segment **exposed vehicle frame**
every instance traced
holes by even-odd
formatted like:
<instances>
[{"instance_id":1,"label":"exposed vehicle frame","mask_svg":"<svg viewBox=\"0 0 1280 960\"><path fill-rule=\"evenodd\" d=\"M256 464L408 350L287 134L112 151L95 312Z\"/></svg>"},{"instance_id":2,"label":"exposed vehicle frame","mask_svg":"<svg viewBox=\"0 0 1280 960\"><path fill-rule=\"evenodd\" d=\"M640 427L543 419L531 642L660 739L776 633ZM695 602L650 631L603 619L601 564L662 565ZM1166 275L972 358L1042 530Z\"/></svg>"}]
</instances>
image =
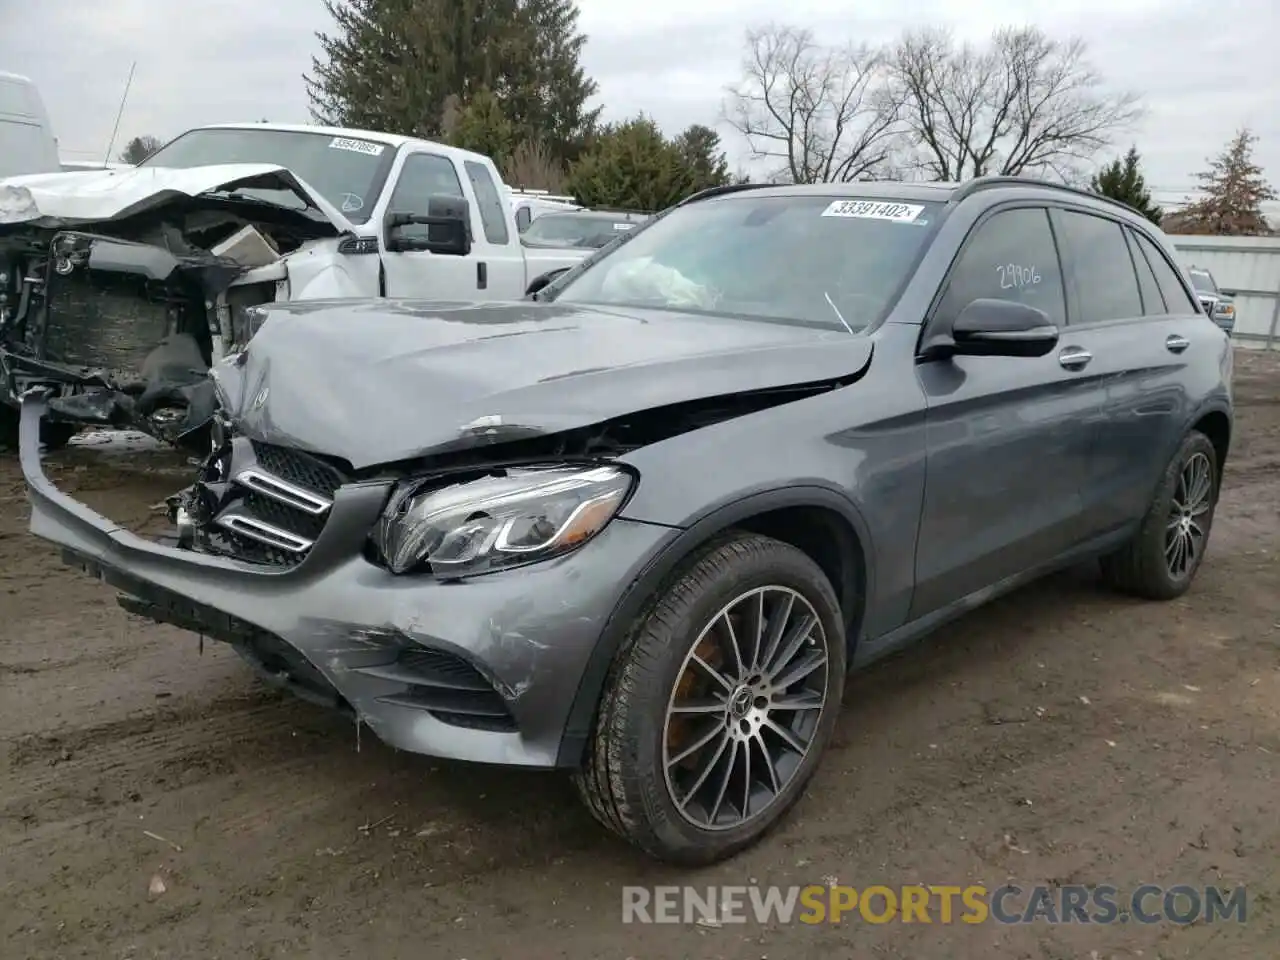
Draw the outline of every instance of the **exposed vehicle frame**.
<instances>
[{"instance_id":1,"label":"exposed vehicle frame","mask_svg":"<svg viewBox=\"0 0 1280 960\"><path fill-rule=\"evenodd\" d=\"M275 305L247 349L214 369L220 402L210 451L193 484L171 500L172 542L140 538L59 491L42 470L38 431L47 403L38 391L24 397L21 459L32 502L31 531L63 547L65 560L116 587L131 612L230 643L268 679L355 716L392 747L435 756L569 770L599 822L655 856L687 864L723 859L761 838L801 796L837 721L847 671L882 657L995 596L1066 565L1097 557L1109 585L1154 600L1183 595L1203 560L1232 431L1230 340L1202 312L1162 233L1123 206L1080 191L1007 177L959 185L882 183L716 188L660 214L517 305L342 302Z\"/></svg>"}]
</instances>

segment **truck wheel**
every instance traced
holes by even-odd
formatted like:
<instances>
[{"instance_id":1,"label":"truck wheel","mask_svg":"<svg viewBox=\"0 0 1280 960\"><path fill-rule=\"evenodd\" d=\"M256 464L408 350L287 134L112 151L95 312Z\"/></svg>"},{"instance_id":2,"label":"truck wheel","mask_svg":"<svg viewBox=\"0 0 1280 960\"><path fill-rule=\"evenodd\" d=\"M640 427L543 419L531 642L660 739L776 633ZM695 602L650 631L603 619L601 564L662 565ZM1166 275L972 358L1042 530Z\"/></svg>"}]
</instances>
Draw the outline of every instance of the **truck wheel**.
<instances>
[{"instance_id":1,"label":"truck wheel","mask_svg":"<svg viewBox=\"0 0 1280 960\"><path fill-rule=\"evenodd\" d=\"M1121 591L1152 600L1169 600L1182 595L1188 590L1202 562L1208 542L1219 492L1217 454L1209 438L1197 431L1190 431L1168 466L1139 529L1126 545L1101 561L1102 577L1111 586Z\"/></svg>"},{"instance_id":2,"label":"truck wheel","mask_svg":"<svg viewBox=\"0 0 1280 960\"><path fill-rule=\"evenodd\" d=\"M574 777L579 793L595 817L607 828L657 859L690 866L725 859L763 837L801 796L832 734L842 698L846 661L846 641L840 607L830 583L817 564L797 548L770 538L737 532L697 553L653 600L618 654L606 685L583 767Z\"/></svg>"},{"instance_id":3,"label":"truck wheel","mask_svg":"<svg viewBox=\"0 0 1280 960\"><path fill-rule=\"evenodd\" d=\"M64 447L80 430L80 425L47 420L41 422L41 440L47 451L55 451ZM20 411L5 404L0 404L0 448L16 453L19 448Z\"/></svg>"},{"instance_id":4,"label":"truck wheel","mask_svg":"<svg viewBox=\"0 0 1280 960\"><path fill-rule=\"evenodd\" d=\"M80 425L70 423L53 421L46 421L41 423L41 441L49 453L66 447L70 440L78 434L81 429Z\"/></svg>"}]
</instances>

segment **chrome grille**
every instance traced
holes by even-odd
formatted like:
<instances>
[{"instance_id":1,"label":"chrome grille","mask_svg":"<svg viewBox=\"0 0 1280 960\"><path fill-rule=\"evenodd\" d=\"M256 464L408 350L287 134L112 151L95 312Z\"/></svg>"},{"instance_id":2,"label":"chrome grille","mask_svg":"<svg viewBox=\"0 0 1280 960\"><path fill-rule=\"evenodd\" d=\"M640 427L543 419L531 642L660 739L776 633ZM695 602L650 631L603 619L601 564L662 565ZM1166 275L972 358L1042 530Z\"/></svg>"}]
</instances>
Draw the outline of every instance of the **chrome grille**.
<instances>
[{"instance_id":1,"label":"chrome grille","mask_svg":"<svg viewBox=\"0 0 1280 960\"><path fill-rule=\"evenodd\" d=\"M241 558L251 562L290 566L301 561L322 533L332 507L334 495L344 481L343 474L321 459L304 452L253 441L250 446L254 457L248 465L234 465L231 478L236 493L214 519L214 524L228 536L235 553Z\"/></svg>"},{"instance_id":2,"label":"chrome grille","mask_svg":"<svg viewBox=\"0 0 1280 960\"><path fill-rule=\"evenodd\" d=\"M331 500L334 494L344 481L342 474L334 467L320 459L304 452L253 440L251 446L259 466L266 472L283 481L312 491L318 496Z\"/></svg>"}]
</instances>

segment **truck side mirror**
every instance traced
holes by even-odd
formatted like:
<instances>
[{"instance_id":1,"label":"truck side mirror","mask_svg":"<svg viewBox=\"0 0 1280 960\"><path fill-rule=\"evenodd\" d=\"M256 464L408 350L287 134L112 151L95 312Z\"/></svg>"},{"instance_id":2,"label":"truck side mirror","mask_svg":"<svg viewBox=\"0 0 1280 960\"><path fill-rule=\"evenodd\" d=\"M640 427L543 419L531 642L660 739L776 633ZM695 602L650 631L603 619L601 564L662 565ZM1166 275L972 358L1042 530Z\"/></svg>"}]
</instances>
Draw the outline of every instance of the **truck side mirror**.
<instances>
[{"instance_id":1,"label":"truck side mirror","mask_svg":"<svg viewBox=\"0 0 1280 960\"><path fill-rule=\"evenodd\" d=\"M429 197L426 215L407 213L388 212L385 221L385 247L390 252L426 251L437 255L464 256L470 254L472 243L468 202L463 198L443 195ZM426 226L425 235L418 230L409 235L404 228L415 225Z\"/></svg>"}]
</instances>

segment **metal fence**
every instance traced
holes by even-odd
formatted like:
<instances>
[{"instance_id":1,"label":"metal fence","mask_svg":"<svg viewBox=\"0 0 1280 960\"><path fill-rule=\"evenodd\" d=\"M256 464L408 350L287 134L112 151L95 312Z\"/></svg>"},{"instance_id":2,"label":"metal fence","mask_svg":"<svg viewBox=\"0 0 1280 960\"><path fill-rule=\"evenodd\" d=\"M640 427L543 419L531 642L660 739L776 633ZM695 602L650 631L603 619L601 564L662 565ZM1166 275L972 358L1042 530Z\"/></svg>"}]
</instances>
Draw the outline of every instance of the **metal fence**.
<instances>
[{"instance_id":1,"label":"metal fence","mask_svg":"<svg viewBox=\"0 0 1280 960\"><path fill-rule=\"evenodd\" d=\"M1233 338L1240 346L1280 349L1280 237L1172 236L1172 240L1184 265L1201 267L1210 271L1221 289L1235 296L1236 316Z\"/></svg>"}]
</instances>

